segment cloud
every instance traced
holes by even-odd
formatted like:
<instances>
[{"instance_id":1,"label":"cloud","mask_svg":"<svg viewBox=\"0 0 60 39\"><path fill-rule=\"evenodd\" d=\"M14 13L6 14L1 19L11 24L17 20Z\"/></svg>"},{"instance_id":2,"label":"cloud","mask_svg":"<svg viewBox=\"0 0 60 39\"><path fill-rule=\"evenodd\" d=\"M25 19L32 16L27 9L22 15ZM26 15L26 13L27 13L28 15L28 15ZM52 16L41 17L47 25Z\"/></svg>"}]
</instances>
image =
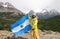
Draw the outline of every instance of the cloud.
<instances>
[{"instance_id":1,"label":"cloud","mask_svg":"<svg viewBox=\"0 0 60 39\"><path fill-rule=\"evenodd\" d=\"M5 0L6 1L10 2L11 3L18 9L24 12L24 13L28 13L30 10L34 10L35 12L39 12L43 9L45 8L50 9L54 9L52 8L56 9L60 9L60 5L58 4L60 4L60 0ZM0 0L0 1L1 1L2 0ZM4 1L4 0L3 0L3 1Z\"/></svg>"},{"instance_id":2,"label":"cloud","mask_svg":"<svg viewBox=\"0 0 60 39\"><path fill-rule=\"evenodd\" d=\"M14 0L10 2L17 8L24 12L28 12L30 10L35 10L33 11L38 12L42 9L47 7L51 5L51 2L52 4L54 0Z\"/></svg>"}]
</instances>

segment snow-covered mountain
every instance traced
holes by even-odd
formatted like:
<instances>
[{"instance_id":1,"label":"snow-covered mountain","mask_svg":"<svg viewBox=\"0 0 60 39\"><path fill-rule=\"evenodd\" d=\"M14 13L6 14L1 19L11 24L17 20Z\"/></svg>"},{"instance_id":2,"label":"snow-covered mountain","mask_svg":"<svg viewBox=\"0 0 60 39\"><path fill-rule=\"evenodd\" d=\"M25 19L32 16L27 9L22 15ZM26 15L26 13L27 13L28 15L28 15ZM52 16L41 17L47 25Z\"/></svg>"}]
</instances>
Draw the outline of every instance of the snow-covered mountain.
<instances>
[{"instance_id":1,"label":"snow-covered mountain","mask_svg":"<svg viewBox=\"0 0 60 39\"><path fill-rule=\"evenodd\" d=\"M47 9L43 9L45 10L42 10L42 12L36 14L39 16L39 19L46 19L52 17L59 15L60 15L60 14L57 10L53 9L49 11Z\"/></svg>"},{"instance_id":2,"label":"snow-covered mountain","mask_svg":"<svg viewBox=\"0 0 60 39\"><path fill-rule=\"evenodd\" d=\"M49 11L47 9L43 9L41 12L37 13L37 15L39 18L40 19L46 19L52 17L59 15L60 15L60 12L56 11L58 10L53 9ZM31 11L30 10L30 12L31 12ZM33 11L32 10L32 12L33 12Z\"/></svg>"},{"instance_id":3,"label":"snow-covered mountain","mask_svg":"<svg viewBox=\"0 0 60 39\"><path fill-rule=\"evenodd\" d=\"M7 2L6 3L0 2L0 12L14 12L14 14L21 13L19 14L23 14L23 12L15 8L11 3Z\"/></svg>"}]
</instances>

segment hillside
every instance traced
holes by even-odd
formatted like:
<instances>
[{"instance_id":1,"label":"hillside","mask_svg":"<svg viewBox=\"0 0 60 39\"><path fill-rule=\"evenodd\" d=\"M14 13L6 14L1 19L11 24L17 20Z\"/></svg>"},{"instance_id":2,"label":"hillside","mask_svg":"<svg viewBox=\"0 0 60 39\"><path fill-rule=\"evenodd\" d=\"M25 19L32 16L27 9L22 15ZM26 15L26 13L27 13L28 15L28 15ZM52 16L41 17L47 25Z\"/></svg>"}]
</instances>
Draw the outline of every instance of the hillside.
<instances>
[{"instance_id":1,"label":"hillside","mask_svg":"<svg viewBox=\"0 0 60 39\"><path fill-rule=\"evenodd\" d=\"M41 20L40 19L38 24L39 24L38 28L39 26L39 29L44 30L51 30L60 32L60 15L47 19Z\"/></svg>"},{"instance_id":2,"label":"hillside","mask_svg":"<svg viewBox=\"0 0 60 39\"><path fill-rule=\"evenodd\" d=\"M39 21L38 25L39 29L44 30L51 30L60 32L59 28L60 30L60 15L47 19L39 20ZM3 13L1 12L0 12L0 30L10 30L9 25L10 27L10 23L11 24L23 16L23 14L21 15L22 14L15 15L11 12L6 12L8 13L4 12Z\"/></svg>"},{"instance_id":3,"label":"hillside","mask_svg":"<svg viewBox=\"0 0 60 39\"><path fill-rule=\"evenodd\" d=\"M7 2L6 3L0 2L0 30L10 30L9 26L10 28L10 24L11 24L23 16L25 14L23 12L15 8L11 3Z\"/></svg>"},{"instance_id":4,"label":"hillside","mask_svg":"<svg viewBox=\"0 0 60 39\"><path fill-rule=\"evenodd\" d=\"M23 16L24 14L17 13L17 14L18 15L14 14L14 12L0 12L0 30L10 30L9 26L10 28L10 24L11 24Z\"/></svg>"}]
</instances>

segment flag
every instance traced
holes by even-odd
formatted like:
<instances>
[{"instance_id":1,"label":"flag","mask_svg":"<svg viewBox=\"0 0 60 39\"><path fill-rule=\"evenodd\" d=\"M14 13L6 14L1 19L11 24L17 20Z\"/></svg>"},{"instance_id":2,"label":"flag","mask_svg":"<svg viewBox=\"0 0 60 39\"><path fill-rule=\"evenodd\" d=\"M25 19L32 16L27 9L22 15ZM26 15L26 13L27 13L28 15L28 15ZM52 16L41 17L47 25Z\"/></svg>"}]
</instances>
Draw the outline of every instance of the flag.
<instances>
[{"instance_id":1,"label":"flag","mask_svg":"<svg viewBox=\"0 0 60 39\"><path fill-rule=\"evenodd\" d=\"M31 30L30 23L29 24L28 14L24 15L21 19L18 20L14 23L10 25L11 30L15 37L16 36L22 34L30 30Z\"/></svg>"}]
</instances>

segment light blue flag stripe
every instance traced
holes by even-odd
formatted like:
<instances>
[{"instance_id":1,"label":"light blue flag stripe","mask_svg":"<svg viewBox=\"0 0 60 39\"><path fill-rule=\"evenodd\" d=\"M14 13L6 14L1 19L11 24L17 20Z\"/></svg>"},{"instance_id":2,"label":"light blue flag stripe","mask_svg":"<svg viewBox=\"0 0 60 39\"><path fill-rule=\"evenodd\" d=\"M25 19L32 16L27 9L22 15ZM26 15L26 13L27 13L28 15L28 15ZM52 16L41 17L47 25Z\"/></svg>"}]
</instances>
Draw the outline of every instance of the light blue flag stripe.
<instances>
[{"instance_id":1,"label":"light blue flag stripe","mask_svg":"<svg viewBox=\"0 0 60 39\"><path fill-rule=\"evenodd\" d=\"M24 16L13 24L10 25L11 30L12 29L16 27L24 22L26 22L24 21L28 19L28 14Z\"/></svg>"}]
</instances>

